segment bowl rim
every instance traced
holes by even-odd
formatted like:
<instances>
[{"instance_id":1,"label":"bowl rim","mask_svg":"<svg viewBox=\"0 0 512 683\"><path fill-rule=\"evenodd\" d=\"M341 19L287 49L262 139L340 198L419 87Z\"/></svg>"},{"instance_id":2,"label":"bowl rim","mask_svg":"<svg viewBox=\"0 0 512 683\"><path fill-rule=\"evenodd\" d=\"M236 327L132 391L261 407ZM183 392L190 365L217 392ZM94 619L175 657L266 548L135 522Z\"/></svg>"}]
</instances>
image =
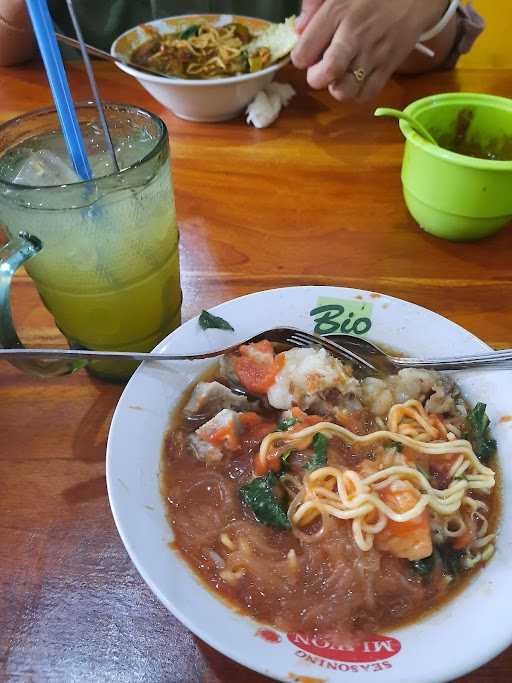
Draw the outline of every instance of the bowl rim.
<instances>
[{"instance_id":1,"label":"bowl rim","mask_svg":"<svg viewBox=\"0 0 512 683\"><path fill-rule=\"evenodd\" d=\"M122 70L138 79L160 84L188 87L214 87L225 86L231 83L240 83L253 80L265 75L273 74L291 61L288 55L267 67L256 72L223 78L201 79L188 79L159 76L140 71L135 68L120 61L116 61L116 66ZM173 15L138 24L128 29L118 36L113 42L110 49L110 54L117 59L123 54L117 49L117 43L125 36L144 24L149 26L172 19L208 19L209 17L232 16L234 20L258 21L265 25L270 26L272 22L256 17L252 17L245 15L231 14L197 13L194 14Z\"/></svg>"},{"instance_id":2,"label":"bowl rim","mask_svg":"<svg viewBox=\"0 0 512 683\"><path fill-rule=\"evenodd\" d=\"M424 138L413 129L408 122L402 119L399 123L400 129L408 142L440 159L450 162L458 166L483 170L490 170L503 172L512 171L512 160L500 160L482 159L461 154L435 145ZM405 114L416 115L426 109L452 102L454 103L479 105L484 103L493 104L503 109L509 110L512 116L512 99L483 93L458 92L436 94L421 98L412 102L404 110Z\"/></svg>"}]
</instances>

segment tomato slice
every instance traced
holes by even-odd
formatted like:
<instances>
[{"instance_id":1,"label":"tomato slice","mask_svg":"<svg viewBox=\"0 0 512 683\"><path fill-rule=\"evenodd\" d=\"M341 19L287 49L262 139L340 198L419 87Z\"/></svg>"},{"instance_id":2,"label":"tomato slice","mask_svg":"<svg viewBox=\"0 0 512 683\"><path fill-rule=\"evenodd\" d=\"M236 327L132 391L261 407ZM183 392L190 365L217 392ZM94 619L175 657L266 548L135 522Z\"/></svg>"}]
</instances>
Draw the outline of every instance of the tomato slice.
<instances>
[{"instance_id":1,"label":"tomato slice","mask_svg":"<svg viewBox=\"0 0 512 683\"><path fill-rule=\"evenodd\" d=\"M429 519L427 511L423 510L419 515L409 521L397 522L389 519L385 528L377 534L375 539L377 548L385 552L389 552L396 557L408 559L412 561L423 559L431 555L433 550ZM398 513L403 513L413 508L418 501L421 494L409 481L404 487L397 488L394 483L378 492L381 498L392 510Z\"/></svg>"},{"instance_id":2,"label":"tomato slice","mask_svg":"<svg viewBox=\"0 0 512 683\"><path fill-rule=\"evenodd\" d=\"M234 451L238 449L240 444L239 438L236 433L234 424L231 423L214 432L208 437L208 441L218 448L223 446L230 451Z\"/></svg>"},{"instance_id":3,"label":"tomato slice","mask_svg":"<svg viewBox=\"0 0 512 683\"><path fill-rule=\"evenodd\" d=\"M265 394L274 382L276 376L284 364L284 354L275 355L271 344L267 339L254 344L244 345L240 346L240 355L233 358L234 367L237 374L242 385L251 393L259 395Z\"/></svg>"}]
</instances>

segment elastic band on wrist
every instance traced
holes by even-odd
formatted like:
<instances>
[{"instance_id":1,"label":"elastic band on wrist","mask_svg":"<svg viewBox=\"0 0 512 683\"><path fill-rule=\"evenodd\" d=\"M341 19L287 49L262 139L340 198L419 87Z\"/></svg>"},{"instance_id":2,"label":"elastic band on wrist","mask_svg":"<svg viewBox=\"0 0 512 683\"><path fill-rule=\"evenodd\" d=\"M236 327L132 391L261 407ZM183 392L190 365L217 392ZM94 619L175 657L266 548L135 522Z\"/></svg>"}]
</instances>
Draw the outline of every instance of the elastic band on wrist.
<instances>
[{"instance_id":1,"label":"elastic band on wrist","mask_svg":"<svg viewBox=\"0 0 512 683\"><path fill-rule=\"evenodd\" d=\"M428 41L432 39L444 31L444 30L456 13L458 9L460 4L460 0L451 0L450 4L448 8L438 23L428 31L424 33L420 36L420 40L422 43Z\"/></svg>"}]
</instances>

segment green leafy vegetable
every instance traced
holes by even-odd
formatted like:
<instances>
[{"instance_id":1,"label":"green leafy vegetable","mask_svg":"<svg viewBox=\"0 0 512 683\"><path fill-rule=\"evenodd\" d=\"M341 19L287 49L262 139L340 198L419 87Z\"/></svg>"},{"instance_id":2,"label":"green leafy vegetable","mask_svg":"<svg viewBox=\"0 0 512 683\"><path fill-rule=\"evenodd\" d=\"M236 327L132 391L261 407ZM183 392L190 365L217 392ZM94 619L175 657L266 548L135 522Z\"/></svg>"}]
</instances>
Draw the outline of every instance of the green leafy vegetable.
<instances>
[{"instance_id":1,"label":"green leafy vegetable","mask_svg":"<svg viewBox=\"0 0 512 683\"><path fill-rule=\"evenodd\" d=\"M247 26L238 22L232 22L229 26L233 26L235 29L235 36L241 40L242 44L247 44L251 42L252 38L251 32Z\"/></svg>"},{"instance_id":2,"label":"green leafy vegetable","mask_svg":"<svg viewBox=\"0 0 512 683\"><path fill-rule=\"evenodd\" d=\"M464 554L464 550L458 550L452 547L448 542L437 547L431 555L421 560L415 561L411 561L410 565L414 572L423 577L429 576L435 568L436 562L441 561L444 575L455 577L465 570L462 561Z\"/></svg>"},{"instance_id":3,"label":"green leafy vegetable","mask_svg":"<svg viewBox=\"0 0 512 683\"><path fill-rule=\"evenodd\" d=\"M292 447L284 452L281 456L281 470L275 475L279 478L290 470L290 465L288 461L289 456L292 454L293 450Z\"/></svg>"},{"instance_id":4,"label":"green leafy vegetable","mask_svg":"<svg viewBox=\"0 0 512 683\"><path fill-rule=\"evenodd\" d=\"M243 503L251 509L259 522L280 529L290 529L291 526L285 511L280 502L274 494L272 489L278 484L278 480L273 472L269 472L266 476L254 479L248 484L240 488L239 495Z\"/></svg>"},{"instance_id":5,"label":"green leafy vegetable","mask_svg":"<svg viewBox=\"0 0 512 683\"><path fill-rule=\"evenodd\" d=\"M219 316L215 316L203 309L199 317L199 323L200 327L204 330L213 328L214 329L219 329L235 331L229 322Z\"/></svg>"},{"instance_id":6,"label":"green leafy vegetable","mask_svg":"<svg viewBox=\"0 0 512 683\"><path fill-rule=\"evenodd\" d=\"M250 67L249 58L248 54L246 50L242 50L240 54L241 66L241 71L246 72L250 71Z\"/></svg>"},{"instance_id":7,"label":"green leafy vegetable","mask_svg":"<svg viewBox=\"0 0 512 683\"><path fill-rule=\"evenodd\" d=\"M294 449L289 449L283 453L281 457L281 460L283 463L287 463L287 461L293 450Z\"/></svg>"},{"instance_id":8,"label":"green leafy vegetable","mask_svg":"<svg viewBox=\"0 0 512 683\"><path fill-rule=\"evenodd\" d=\"M314 454L308 462L304 465L304 469L309 472L313 471L327 464L327 454L328 438L323 434L319 432L313 437L313 444Z\"/></svg>"},{"instance_id":9,"label":"green leafy vegetable","mask_svg":"<svg viewBox=\"0 0 512 683\"><path fill-rule=\"evenodd\" d=\"M394 448L397 452L401 452L403 449L403 445L399 442L394 441L390 441L385 444L386 449L387 448Z\"/></svg>"},{"instance_id":10,"label":"green leafy vegetable","mask_svg":"<svg viewBox=\"0 0 512 683\"><path fill-rule=\"evenodd\" d=\"M198 35L199 31L199 25L190 25L180 33L180 39L185 40L186 40L193 37Z\"/></svg>"},{"instance_id":11,"label":"green leafy vegetable","mask_svg":"<svg viewBox=\"0 0 512 683\"><path fill-rule=\"evenodd\" d=\"M285 431L296 424L298 421L298 419L294 417L288 417L290 418L285 418L278 422L277 426L276 427L276 431Z\"/></svg>"},{"instance_id":12,"label":"green leafy vegetable","mask_svg":"<svg viewBox=\"0 0 512 683\"><path fill-rule=\"evenodd\" d=\"M434 553L429 556L423 559L417 561L413 561L410 563L413 570L414 571L421 576L428 576L433 571L435 564L435 557Z\"/></svg>"},{"instance_id":13,"label":"green leafy vegetable","mask_svg":"<svg viewBox=\"0 0 512 683\"><path fill-rule=\"evenodd\" d=\"M458 576L464 569L462 562L464 551L454 549L450 544L444 544L439 547L439 553L443 563L444 573L451 576Z\"/></svg>"},{"instance_id":14,"label":"green leafy vegetable","mask_svg":"<svg viewBox=\"0 0 512 683\"><path fill-rule=\"evenodd\" d=\"M494 455L497 445L495 439L489 438L489 434L488 430L490 422L486 412L486 404L478 402L472 410L468 412L466 423L467 429L467 438L471 443L477 457L481 462L485 463Z\"/></svg>"}]
</instances>

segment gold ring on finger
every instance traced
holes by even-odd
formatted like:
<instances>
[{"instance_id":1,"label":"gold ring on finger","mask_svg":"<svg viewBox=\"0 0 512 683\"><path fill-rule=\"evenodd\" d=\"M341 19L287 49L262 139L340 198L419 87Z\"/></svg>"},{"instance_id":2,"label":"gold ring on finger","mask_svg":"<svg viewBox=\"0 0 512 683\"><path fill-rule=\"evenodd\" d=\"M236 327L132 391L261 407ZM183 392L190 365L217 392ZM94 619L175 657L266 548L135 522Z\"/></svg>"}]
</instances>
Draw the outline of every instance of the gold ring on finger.
<instances>
[{"instance_id":1,"label":"gold ring on finger","mask_svg":"<svg viewBox=\"0 0 512 683\"><path fill-rule=\"evenodd\" d=\"M360 83L364 81L366 77L366 72L364 68L360 67L352 70L352 73L356 80Z\"/></svg>"}]
</instances>

